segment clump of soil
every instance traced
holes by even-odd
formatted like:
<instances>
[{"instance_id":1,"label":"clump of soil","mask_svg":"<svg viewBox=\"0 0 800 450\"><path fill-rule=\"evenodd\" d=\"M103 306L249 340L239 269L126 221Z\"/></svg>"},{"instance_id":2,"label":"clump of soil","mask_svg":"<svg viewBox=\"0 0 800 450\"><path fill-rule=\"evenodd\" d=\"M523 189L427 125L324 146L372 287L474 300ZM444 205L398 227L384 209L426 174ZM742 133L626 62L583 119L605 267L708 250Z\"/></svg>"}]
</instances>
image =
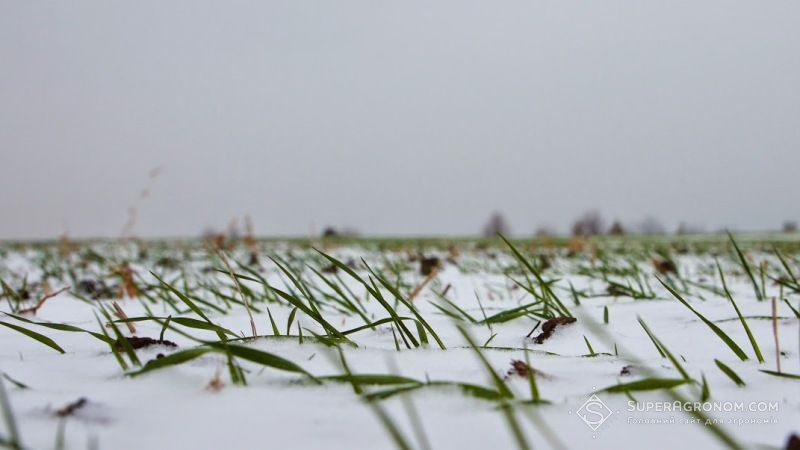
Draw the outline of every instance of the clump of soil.
<instances>
[{"instance_id":1,"label":"clump of soil","mask_svg":"<svg viewBox=\"0 0 800 450\"><path fill-rule=\"evenodd\" d=\"M539 266L538 267L539 271L544 271L552 267L552 262L550 256L549 256L545 254L540 254L538 257L539 262Z\"/></svg>"},{"instance_id":2,"label":"clump of soil","mask_svg":"<svg viewBox=\"0 0 800 450\"><path fill-rule=\"evenodd\" d=\"M800 450L800 436L799 438L797 434L791 434L788 439L785 448L785 450Z\"/></svg>"},{"instance_id":3,"label":"clump of soil","mask_svg":"<svg viewBox=\"0 0 800 450\"><path fill-rule=\"evenodd\" d=\"M115 294L114 290L106 285L103 281L97 280L86 279L78 281L77 285L77 291L81 294L95 300L103 298L113 298Z\"/></svg>"},{"instance_id":4,"label":"clump of soil","mask_svg":"<svg viewBox=\"0 0 800 450\"><path fill-rule=\"evenodd\" d=\"M147 337L138 337L135 336L131 337L124 337L128 342L134 350L135 349L145 348L154 345L163 345L169 347L177 347L177 344L171 341L165 340L158 340ZM115 346L118 351L124 351L124 347L122 342L118 339L115 343Z\"/></svg>"},{"instance_id":5,"label":"clump of soil","mask_svg":"<svg viewBox=\"0 0 800 450\"><path fill-rule=\"evenodd\" d=\"M85 406L89 402L84 396L74 402L70 403L59 409L54 413L59 417L64 417L69 416L75 413L79 409Z\"/></svg>"},{"instance_id":6,"label":"clump of soil","mask_svg":"<svg viewBox=\"0 0 800 450\"><path fill-rule=\"evenodd\" d=\"M167 269L175 269L180 266L180 262L178 259L171 257L165 256L161 257L154 262L155 265Z\"/></svg>"},{"instance_id":7,"label":"clump of soil","mask_svg":"<svg viewBox=\"0 0 800 450\"><path fill-rule=\"evenodd\" d=\"M533 339L537 344L541 344L547 339L551 337L555 330L557 326L569 324L577 322L577 319L573 317L560 317L547 320L542 326L542 333L541 333Z\"/></svg>"},{"instance_id":8,"label":"clump of soil","mask_svg":"<svg viewBox=\"0 0 800 450\"><path fill-rule=\"evenodd\" d=\"M423 258L420 262L420 274L424 276L428 276L436 269L440 268L441 261L436 257L430 257L428 258Z\"/></svg>"},{"instance_id":9,"label":"clump of soil","mask_svg":"<svg viewBox=\"0 0 800 450\"><path fill-rule=\"evenodd\" d=\"M220 377L219 372L216 372L214 376L210 381L206 388L207 389L211 391L217 392L223 389L224 387L225 386Z\"/></svg>"},{"instance_id":10,"label":"clump of soil","mask_svg":"<svg viewBox=\"0 0 800 450\"><path fill-rule=\"evenodd\" d=\"M506 378L513 376L518 376L527 379L529 374L532 373L537 377L549 378L549 376L542 372L530 366L522 360L511 360L511 368L508 370Z\"/></svg>"},{"instance_id":11,"label":"clump of soil","mask_svg":"<svg viewBox=\"0 0 800 450\"><path fill-rule=\"evenodd\" d=\"M255 251L251 251L249 256L248 265L253 266L259 266L259 260L258 253Z\"/></svg>"},{"instance_id":12,"label":"clump of soil","mask_svg":"<svg viewBox=\"0 0 800 450\"><path fill-rule=\"evenodd\" d=\"M338 266L337 266L333 264L321 268L321 272L323 273L334 274L338 272Z\"/></svg>"},{"instance_id":13,"label":"clump of soil","mask_svg":"<svg viewBox=\"0 0 800 450\"><path fill-rule=\"evenodd\" d=\"M673 261L661 258L654 258L652 261L654 267L656 271L663 275L673 274L677 274L677 267Z\"/></svg>"}]
</instances>

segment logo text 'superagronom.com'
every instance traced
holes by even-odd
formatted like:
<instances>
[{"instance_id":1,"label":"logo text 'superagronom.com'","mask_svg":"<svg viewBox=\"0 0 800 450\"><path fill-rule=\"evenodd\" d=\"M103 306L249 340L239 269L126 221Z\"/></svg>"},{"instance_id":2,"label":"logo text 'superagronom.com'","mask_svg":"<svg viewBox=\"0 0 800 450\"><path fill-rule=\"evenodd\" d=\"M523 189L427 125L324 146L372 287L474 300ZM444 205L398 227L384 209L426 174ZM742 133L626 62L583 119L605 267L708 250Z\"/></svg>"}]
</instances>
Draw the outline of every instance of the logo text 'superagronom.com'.
<instances>
[{"instance_id":1,"label":"logo text 'superagronom.com'","mask_svg":"<svg viewBox=\"0 0 800 450\"><path fill-rule=\"evenodd\" d=\"M711 412L775 412L779 410L778 402L682 402L678 401L670 402L640 402L628 401L628 412L648 412L652 411L659 412L692 412L696 411Z\"/></svg>"},{"instance_id":2,"label":"logo text 'superagronom.com'","mask_svg":"<svg viewBox=\"0 0 800 450\"><path fill-rule=\"evenodd\" d=\"M643 402L627 401L627 412L682 412L691 414L693 412L748 412L758 413L771 412L776 412L780 409L778 402L667 402ZM649 417L643 418L628 417L627 424L669 424L702 423L706 425L729 424L736 425L759 424L777 424L779 420L773 417L723 418L711 418L701 419L691 416L686 418L658 417L653 418ZM596 394L592 394L575 413L593 431L597 431L614 413ZM618 415L621 411L616 411Z\"/></svg>"}]
</instances>

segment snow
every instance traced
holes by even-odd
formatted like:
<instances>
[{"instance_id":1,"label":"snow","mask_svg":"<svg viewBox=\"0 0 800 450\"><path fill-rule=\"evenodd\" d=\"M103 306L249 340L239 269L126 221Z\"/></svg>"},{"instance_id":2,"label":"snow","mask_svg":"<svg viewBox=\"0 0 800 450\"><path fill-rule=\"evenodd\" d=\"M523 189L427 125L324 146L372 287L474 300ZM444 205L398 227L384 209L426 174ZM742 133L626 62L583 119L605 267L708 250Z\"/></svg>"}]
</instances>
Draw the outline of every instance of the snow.
<instances>
[{"instance_id":1,"label":"snow","mask_svg":"<svg viewBox=\"0 0 800 450\"><path fill-rule=\"evenodd\" d=\"M791 433L800 431L800 380L765 375L758 369L775 370L775 348L771 319L747 320L766 360L760 365L728 299L690 285L692 307L714 322L742 348L750 359L742 362L701 320L660 286L647 257L635 254L657 299L604 296L606 282L584 275L579 267L592 267L591 256L557 257L545 276L556 280L556 292L579 322L558 327L552 337L539 346L526 337L537 321L525 316L502 324L465 326L479 345L497 333L483 352L496 373L504 377L514 359L525 360L523 347L528 347L531 366L546 375L537 377L539 392L551 404L514 404L515 416L533 448L611 448L722 448L722 444L708 429L719 426L744 447L782 447ZM53 339L67 351L63 355L9 328L0 327L0 372L30 387L23 390L3 380L25 448L54 448L60 420L54 411L85 396L89 403L65 419L65 448L139 449L302 448L349 449L395 448L392 439L366 401L355 394L350 384L327 382L319 386L298 375L239 360L247 376L247 386L231 384L224 355L211 353L184 364L133 377L127 376L104 343L86 334L64 332L20 322L7 316L0 320L34 330ZM397 350L389 324L350 335L357 347L342 346L350 370L356 374L399 374L421 380L458 381L492 387L492 381L451 320L430 304L448 284L447 298L478 318L483 317L477 297L488 315L532 301L532 296L515 287L502 270L516 265L506 248L489 251L463 249L458 266L448 263L413 302L448 348L441 351L433 341L424 348ZM452 387L426 387L379 403L414 447L422 447L413 430L407 408L409 400L417 412L431 449L515 448L516 442L497 403L469 396ZM606 387L642 379L648 370L664 378L681 378L669 360L661 357L637 321L640 316L695 380L706 377L713 402L778 402L778 412L706 412L713 419L768 420L776 424L679 424L692 416L684 412L628 411L628 396L599 392ZM308 340L300 344L297 338L260 338L246 345L286 358L316 376L344 374L336 350ZM70 324L97 332L96 307L65 293L49 300L31 320ZM721 260L731 292L744 316L771 316L771 302L757 300L750 282L730 255ZM54 255L36 250L7 249L0 257L0 276L18 284L26 273L30 284L42 280L41 258ZM799 374L798 321L786 303L778 303L782 371ZM711 254L701 253L677 257L682 277L720 288ZM228 295L239 298L228 276L203 270L215 261L194 249L184 264L192 280L214 280ZM363 257L375 268L387 261L404 262L407 254L357 246L330 250L341 260ZM595 392L614 414L595 431L582 422L576 411ZM259 334L273 334L266 312L267 305L282 334L292 308L285 303L253 304L262 311L254 314ZM205 310L212 322L248 336L251 325L244 307L234 304L226 314ZM274 244L268 249L288 259L323 266L310 250L293 249L289 244ZM323 311L326 319L340 330L362 326L361 318L329 309ZM288 289L274 264L262 255L262 273L275 288ZM512 375L507 381L518 400L529 399L528 379ZM402 273L405 293L424 280L413 262ZM137 299L115 299L130 318L147 314ZM640 402L673 401L664 390L631 393ZM136 322L136 335L157 338L162 327L154 322ZM136 351L143 362L176 350L163 346L154 346ZM715 365L716 358L731 368L747 383L738 387ZM678 387L674 391L692 401L699 401L700 384ZM291 332L296 335L297 324L322 334L322 329L300 311ZM169 329L164 336L184 349L198 344ZM362 302L374 321L388 315L375 300ZM131 265L150 284L152 257ZM340 270L338 274L363 301L366 290ZM570 283L578 291L597 293L575 305L569 292ZM89 265L80 272L110 279L101 264ZM215 333L179 328L193 336L217 341ZM779 266L769 254L753 253L754 261L768 260L776 274ZM629 419L675 419L667 424L629 423ZM218 391L207 387L216 374L225 385ZM69 282L51 276L48 282L54 290ZM779 288L767 280L767 297L779 295ZM113 246L98 246L98 253L119 255ZM611 353L587 358L586 337L596 353ZM153 307L153 314L172 314L163 304ZM308 280L327 290L310 271L303 271ZM619 375L625 365L633 365L631 376ZM256 292L262 292L257 282L242 282ZM603 324L604 305L609 309L610 324ZM407 308L398 306L400 315L409 315ZM795 306L799 297L785 294ZM0 311L10 311L4 299ZM558 438L547 440L547 430ZM0 434L9 436L5 423ZM248 260L242 250L238 261Z\"/></svg>"}]
</instances>

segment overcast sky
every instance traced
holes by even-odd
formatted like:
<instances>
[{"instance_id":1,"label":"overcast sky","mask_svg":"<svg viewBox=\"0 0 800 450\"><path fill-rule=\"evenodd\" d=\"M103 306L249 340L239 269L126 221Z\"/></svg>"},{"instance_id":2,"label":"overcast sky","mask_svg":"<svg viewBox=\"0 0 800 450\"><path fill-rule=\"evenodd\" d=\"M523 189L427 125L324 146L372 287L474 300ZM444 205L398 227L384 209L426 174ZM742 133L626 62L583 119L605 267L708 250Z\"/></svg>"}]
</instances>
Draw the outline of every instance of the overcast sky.
<instances>
[{"instance_id":1,"label":"overcast sky","mask_svg":"<svg viewBox=\"0 0 800 450\"><path fill-rule=\"evenodd\" d=\"M258 235L305 235L328 224L354 227L366 234L393 235L476 234L494 209L505 213L516 235L530 234L542 224L566 231L574 218L590 207L630 224L655 215L672 229L681 220L711 228L776 229L786 219L800 220L800 2L794 1L401 1L262 1L44 2L8 0L0 8L0 239L57 237L66 229L72 237L120 235L133 205L139 210L134 232L141 236L195 236L208 227L223 228L233 217L251 214Z\"/></svg>"}]
</instances>

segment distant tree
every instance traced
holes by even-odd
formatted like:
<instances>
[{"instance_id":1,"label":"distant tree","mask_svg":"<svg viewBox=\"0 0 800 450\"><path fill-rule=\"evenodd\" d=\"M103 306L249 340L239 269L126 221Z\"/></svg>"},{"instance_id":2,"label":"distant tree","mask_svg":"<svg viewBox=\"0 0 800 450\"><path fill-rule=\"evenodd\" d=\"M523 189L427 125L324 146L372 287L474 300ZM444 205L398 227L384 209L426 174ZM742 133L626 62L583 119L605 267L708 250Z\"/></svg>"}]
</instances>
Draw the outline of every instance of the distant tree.
<instances>
[{"instance_id":1,"label":"distant tree","mask_svg":"<svg viewBox=\"0 0 800 450\"><path fill-rule=\"evenodd\" d=\"M338 237L339 233L335 228L331 226L328 226L323 229L322 237Z\"/></svg>"},{"instance_id":2,"label":"distant tree","mask_svg":"<svg viewBox=\"0 0 800 450\"><path fill-rule=\"evenodd\" d=\"M575 236L590 236L603 234L605 227L604 220L599 212L594 210L585 213L574 222L572 228L572 234Z\"/></svg>"},{"instance_id":3,"label":"distant tree","mask_svg":"<svg viewBox=\"0 0 800 450\"><path fill-rule=\"evenodd\" d=\"M664 234L666 230L659 220L653 217L646 217L639 226L639 230L641 234L649 235Z\"/></svg>"},{"instance_id":4,"label":"distant tree","mask_svg":"<svg viewBox=\"0 0 800 450\"><path fill-rule=\"evenodd\" d=\"M703 233L704 231L703 226L697 225L689 224L685 222L681 222L678 227L676 231L676 235L685 235Z\"/></svg>"},{"instance_id":5,"label":"distant tree","mask_svg":"<svg viewBox=\"0 0 800 450\"><path fill-rule=\"evenodd\" d=\"M785 221L783 225L783 232L786 233L797 233L798 231L798 223L795 221Z\"/></svg>"},{"instance_id":6,"label":"distant tree","mask_svg":"<svg viewBox=\"0 0 800 450\"><path fill-rule=\"evenodd\" d=\"M323 229L322 236L326 238L352 238L359 237L360 233L357 229L350 227L337 228L332 226L328 226Z\"/></svg>"},{"instance_id":7,"label":"distant tree","mask_svg":"<svg viewBox=\"0 0 800 450\"><path fill-rule=\"evenodd\" d=\"M620 236L626 235L625 234L625 230L623 226L620 222L621 221L615 220L617 221L614 221L608 232L609 235Z\"/></svg>"},{"instance_id":8,"label":"distant tree","mask_svg":"<svg viewBox=\"0 0 800 450\"><path fill-rule=\"evenodd\" d=\"M494 212L489 219L484 227L483 232L484 236L489 237L494 237L499 234L506 235L510 234L510 228L507 221L503 215L498 212Z\"/></svg>"},{"instance_id":9,"label":"distant tree","mask_svg":"<svg viewBox=\"0 0 800 450\"><path fill-rule=\"evenodd\" d=\"M555 231L551 228L547 226L541 226L536 229L534 236L539 238L552 237L556 235Z\"/></svg>"}]
</instances>

